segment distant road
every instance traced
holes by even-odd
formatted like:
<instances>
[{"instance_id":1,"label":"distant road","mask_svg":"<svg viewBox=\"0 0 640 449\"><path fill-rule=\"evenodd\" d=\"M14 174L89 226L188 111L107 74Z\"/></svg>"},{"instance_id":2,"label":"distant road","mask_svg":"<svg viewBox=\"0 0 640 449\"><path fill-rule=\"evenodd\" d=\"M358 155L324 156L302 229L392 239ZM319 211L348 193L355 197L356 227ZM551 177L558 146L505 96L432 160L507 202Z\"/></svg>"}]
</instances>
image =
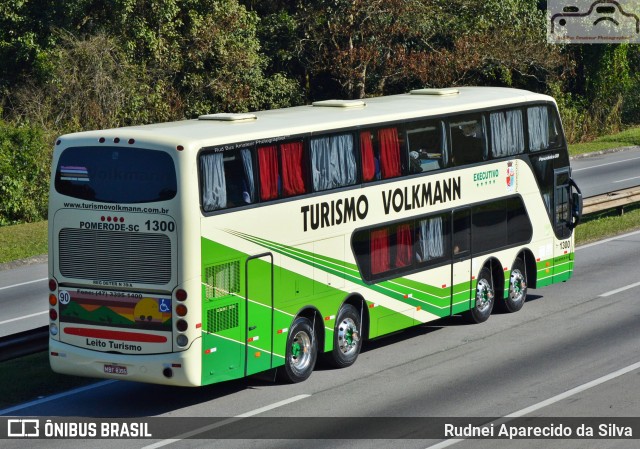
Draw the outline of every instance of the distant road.
<instances>
[{"instance_id":1,"label":"distant road","mask_svg":"<svg viewBox=\"0 0 640 449\"><path fill-rule=\"evenodd\" d=\"M621 151L597 156L592 156L574 159L571 163L573 176L582 191L584 198L640 185L640 146Z\"/></svg>"},{"instance_id":2,"label":"distant road","mask_svg":"<svg viewBox=\"0 0 640 449\"><path fill-rule=\"evenodd\" d=\"M46 325L48 321L46 316L48 291L46 286L47 268L46 264L37 264L0 272L0 337ZM611 191L640 185L640 146L618 152L572 160L573 174L585 197L593 196Z\"/></svg>"}]
</instances>

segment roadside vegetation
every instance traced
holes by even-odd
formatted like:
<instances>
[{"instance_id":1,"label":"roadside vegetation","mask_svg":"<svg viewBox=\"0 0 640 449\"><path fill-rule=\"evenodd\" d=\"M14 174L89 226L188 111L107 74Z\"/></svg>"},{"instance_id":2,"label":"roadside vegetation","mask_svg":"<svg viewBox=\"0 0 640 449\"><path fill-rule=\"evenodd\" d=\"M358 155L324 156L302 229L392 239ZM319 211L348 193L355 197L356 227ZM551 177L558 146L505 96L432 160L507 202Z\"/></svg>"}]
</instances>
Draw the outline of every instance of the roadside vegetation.
<instances>
[{"instance_id":1,"label":"roadside vegetation","mask_svg":"<svg viewBox=\"0 0 640 449\"><path fill-rule=\"evenodd\" d=\"M7 0L0 4L0 113L0 226L45 220L51 148L57 136L76 131L192 118L202 113L235 112L291 106L329 98L358 98L399 93L415 88L478 85L517 87L552 95L558 102L566 133L574 154L638 142L638 131L625 131L612 140L597 137L617 133L640 123L640 47L635 45L551 45L546 42L546 13L544 2L507 0L339 0L258 2L254 0L71 0L59 3Z\"/></svg>"}]
</instances>

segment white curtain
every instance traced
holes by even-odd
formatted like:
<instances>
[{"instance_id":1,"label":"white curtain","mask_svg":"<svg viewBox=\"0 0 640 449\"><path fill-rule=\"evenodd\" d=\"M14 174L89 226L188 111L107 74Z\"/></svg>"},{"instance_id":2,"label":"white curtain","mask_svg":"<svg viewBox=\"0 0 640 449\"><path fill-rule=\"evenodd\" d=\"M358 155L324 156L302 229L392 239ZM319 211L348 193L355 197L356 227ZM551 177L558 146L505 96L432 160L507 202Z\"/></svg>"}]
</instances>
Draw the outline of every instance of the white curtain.
<instances>
[{"instance_id":1,"label":"white curtain","mask_svg":"<svg viewBox=\"0 0 640 449\"><path fill-rule=\"evenodd\" d=\"M503 157L518 154L524 152L524 135L522 114L521 110L509 110L507 111L496 112L490 114L490 123L492 135L492 151L494 157Z\"/></svg>"},{"instance_id":2,"label":"white curtain","mask_svg":"<svg viewBox=\"0 0 640 449\"><path fill-rule=\"evenodd\" d=\"M255 184L252 160L251 153L249 149L242 149L240 152L243 164L244 173L245 177L246 189L243 193L243 200L247 203L254 203L255 199Z\"/></svg>"},{"instance_id":3,"label":"white curtain","mask_svg":"<svg viewBox=\"0 0 640 449\"><path fill-rule=\"evenodd\" d=\"M529 141L530 151L536 151L546 149L549 147L548 110L546 106L537 106L528 108L527 112L528 120Z\"/></svg>"},{"instance_id":4,"label":"white curtain","mask_svg":"<svg viewBox=\"0 0 640 449\"><path fill-rule=\"evenodd\" d=\"M444 238L442 226L442 217L439 216L419 221L419 231L420 235L418 241L417 257L418 261L423 262L436 258L444 256Z\"/></svg>"},{"instance_id":5,"label":"white curtain","mask_svg":"<svg viewBox=\"0 0 640 449\"><path fill-rule=\"evenodd\" d=\"M210 153L200 157L201 171L203 180L202 193L202 203L205 211L210 211L225 208L227 204L227 198L226 185L222 153Z\"/></svg>"},{"instance_id":6,"label":"white curtain","mask_svg":"<svg viewBox=\"0 0 640 449\"><path fill-rule=\"evenodd\" d=\"M313 185L314 191L320 191L355 184L357 175L353 138L352 134L345 134L336 136L313 138L310 143L313 178Z\"/></svg>"}]
</instances>

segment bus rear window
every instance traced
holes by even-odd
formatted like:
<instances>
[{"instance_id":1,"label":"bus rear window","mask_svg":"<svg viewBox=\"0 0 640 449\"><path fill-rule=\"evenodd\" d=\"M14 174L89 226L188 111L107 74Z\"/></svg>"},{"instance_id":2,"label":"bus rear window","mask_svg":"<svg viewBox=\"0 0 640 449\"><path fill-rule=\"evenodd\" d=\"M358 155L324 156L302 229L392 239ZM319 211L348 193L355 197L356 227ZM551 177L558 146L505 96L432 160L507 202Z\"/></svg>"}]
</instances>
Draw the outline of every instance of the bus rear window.
<instances>
[{"instance_id":1,"label":"bus rear window","mask_svg":"<svg viewBox=\"0 0 640 449\"><path fill-rule=\"evenodd\" d=\"M55 189L61 194L80 199L110 203L143 203L169 200L175 197L177 189L176 173L173 161L168 154L158 151L134 148L96 147L73 147L65 150L60 157L55 175Z\"/></svg>"}]
</instances>

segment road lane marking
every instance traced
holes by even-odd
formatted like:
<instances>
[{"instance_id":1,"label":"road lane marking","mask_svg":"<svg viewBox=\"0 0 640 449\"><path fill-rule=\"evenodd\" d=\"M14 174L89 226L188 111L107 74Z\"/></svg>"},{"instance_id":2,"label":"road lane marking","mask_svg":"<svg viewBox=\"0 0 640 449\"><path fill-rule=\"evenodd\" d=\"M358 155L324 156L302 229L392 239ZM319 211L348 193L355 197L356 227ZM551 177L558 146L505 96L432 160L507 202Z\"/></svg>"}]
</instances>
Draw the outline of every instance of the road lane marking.
<instances>
[{"instance_id":1,"label":"road lane marking","mask_svg":"<svg viewBox=\"0 0 640 449\"><path fill-rule=\"evenodd\" d=\"M587 244L576 247L576 251L582 250L588 248L613 241L640 234L640 231L635 231L628 233L619 235L602 240Z\"/></svg>"},{"instance_id":2,"label":"road lane marking","mask_svg":"<svg viewBox=\"0 0 640 449\"><path fill-rule=\"evenodd\" d=\"M216 423L193 430L177 436L175 438L163 440L153 444L144 447L141 449L154 449L178 442L184 439L189 438L213 429L221 427L245 418L253 416L297 401L312 396L309 394L301 394L285 400L256 409Z\"/></svg>"},{"instance_id":3,"label":"road lane marking","mask_svg":"<svg viewBox=\"0 0 640 449\"><path fill-rule=\"evenodd\" d=\"M622 163L638 159L640 159L640 157L637 157L633 158L617 161L596 165L588 167L585 167L577 169L572 169L572 173L578 171L587 170L589 169L596 168L609 165Z\"/></svg>"},{"instance_id":4,"label":"road lane marking","mask_svg":"<svg viewBox=\"0 0 640 449\"><path fill-rule=\"evenodd\" d=\"M633 364L571 389L543 401L507 415L490 423L485 424L485 426L494 425L500 425L509 421L514 418L518 418L526 415L553 404L590 389L640 368L640 361ZM442 449L466 440L466 438L457 438L455 439L449 439L428 447L425 449Z\"/></svg>"},{"instance_id":5,"label":"road lane marking","mask_svg":"<svg viewBox=\"0 0 640 449\"><path fill-rule=\"evenodd\" d=\"M2 410L0 410L0 416L13 414L14 412L39 405L62 398L105 386L112 383L119 382L116 380L108 380L100 382L81 387L61 393L39 399ZM32 416L37 416L37 414L33 412Z\"/></svg>"},{"instance_id":6,"label":"road lane marking","mask_svg":"<svg viewBox=\"0 0 640 449\"><path fill-rule=\"evenodd\" d=\"M640 176L635 176L637 177L628 178L620 180L614 181L612 182L616 183L619 183L628 181L636 179L640 179Z\"/></svg>"},{"instance_id":7,"label":"road lane marking","mask_svg":"<svg viewBox=\"0 0 640 449\"><path fill-rule=\"evenodd\" d=\"M11 322L18 321L24 319L30 318L36 316L45 314L49 313L46 311L41 311L43 312L39 312L28 315L23 316L3 321L0 321L0 325L6 324Z\"/></svg>"},{"instance_id":8,"label":"road lane marking","mask_svg":"<svg viewBox=\"0 0 640 449\"><path fill-rule=\"evenodd\" d=\"M607 297L636 287L640 286L640 282L636 282L636 283L625 286L599 295L599 297Z\"/></svg>"},{"instance_id":9,"label":"road lane marking","mask_svg":"<svg viewBox=\"0 0 640 449\"><path fill-rule=\"evenodd\" d=\"M47 280L47 278L41 278L43 279L39 279L11 285L3 287L0 287L0 290L8 289L21 286L30 284Z\"/></svg>"}]
</instances>

